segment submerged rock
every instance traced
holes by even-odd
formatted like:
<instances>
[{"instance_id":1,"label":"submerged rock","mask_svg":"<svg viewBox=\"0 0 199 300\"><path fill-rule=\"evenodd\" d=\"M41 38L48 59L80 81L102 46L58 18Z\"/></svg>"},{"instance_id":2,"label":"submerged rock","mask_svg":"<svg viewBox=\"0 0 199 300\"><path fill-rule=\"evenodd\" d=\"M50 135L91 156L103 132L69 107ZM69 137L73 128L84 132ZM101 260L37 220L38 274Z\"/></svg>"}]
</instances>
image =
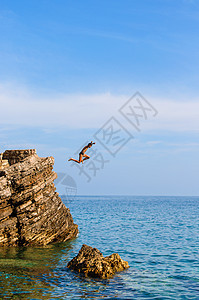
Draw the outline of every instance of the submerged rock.
<instances>
[{"instance_id":1,"label":"submerged rock","mask_svg":"<svg viewBox=\"0 0 199 300\"><path fill-rule=\"evenodd\" d=\"M77 256L72 259L67 265L68 268L78 271L79 273L83 273L86 276L96 277L104 279L112 277L115 273L116 272L122 271L130 267L127 261L122 260L119 254L115 253L109 256L103 258L103 254L97 249L83 244Z\"/></svg>"},{"instance_id":2,"label":"submerged rock","mask_svg":"<svg viewBox=\"0 0 199 300\"><path fill-rule=\"evenodd\" d=\"M76 236L78 232L78 227L73 221L70 211L62 202L57 192L53 182L58 175L52 171L54 162L54 157L39 158L34 149L29 150L13 150L5 151L2 156L0 172L0 246L35 245L45 245L52 242L65 241Z\"/></svg>"}]
</instances>

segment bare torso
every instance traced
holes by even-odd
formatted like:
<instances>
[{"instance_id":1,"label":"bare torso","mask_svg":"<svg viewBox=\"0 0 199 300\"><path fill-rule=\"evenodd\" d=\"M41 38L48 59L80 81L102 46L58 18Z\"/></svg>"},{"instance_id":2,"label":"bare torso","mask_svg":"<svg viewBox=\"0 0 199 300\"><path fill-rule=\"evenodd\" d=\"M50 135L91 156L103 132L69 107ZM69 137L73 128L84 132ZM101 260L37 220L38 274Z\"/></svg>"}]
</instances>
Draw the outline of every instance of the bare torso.
<instances>
[{"instance_id":1,"label":"bare torso","mask_svg":"<svg viewBox=\"0 0 199 300\"><path fill-rule=\"evenodd\" d=\"M84 154L88 149L89 148L88 145L84 147L80 152L80 154Z\"/></svg>"}]
</instances>

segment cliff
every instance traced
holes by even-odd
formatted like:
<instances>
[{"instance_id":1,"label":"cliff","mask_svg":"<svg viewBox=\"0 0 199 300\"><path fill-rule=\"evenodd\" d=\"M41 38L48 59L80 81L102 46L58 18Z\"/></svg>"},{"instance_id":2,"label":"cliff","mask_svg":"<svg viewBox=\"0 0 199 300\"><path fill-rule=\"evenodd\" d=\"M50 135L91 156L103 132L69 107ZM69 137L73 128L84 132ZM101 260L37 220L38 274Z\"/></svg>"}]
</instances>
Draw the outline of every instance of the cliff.
<instances>
[{"instance_id":1,"label":"cliff","mask_svg":"<svg viewBox=\"0 0 199 300\"><path fill-rule=\"evenodd\" d=\"M29 150L7 150L1 155L0 166L0 246L35 245L45 245L52 242L65 241L76 236L78 232L78 227L73 221L70 211L62 202L57 192L53 182L57 176L53 169L54 157L39 158L34 149Z\"/></svg>"}]
</instances>

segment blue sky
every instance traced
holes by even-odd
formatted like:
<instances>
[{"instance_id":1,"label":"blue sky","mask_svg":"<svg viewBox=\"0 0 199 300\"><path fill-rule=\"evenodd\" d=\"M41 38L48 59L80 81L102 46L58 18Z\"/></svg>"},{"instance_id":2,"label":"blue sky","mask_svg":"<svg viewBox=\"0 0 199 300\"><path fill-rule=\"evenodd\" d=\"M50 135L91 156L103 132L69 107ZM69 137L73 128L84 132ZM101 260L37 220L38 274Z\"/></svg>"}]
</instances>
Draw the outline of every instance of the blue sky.
<instances>
[{"instance_id":1,"label":"blue sky","mask_svg":"<svg viewBox=\"0 0 199 300\"><path fill-rule=\"evenodd\" d=\"M199 84L199 2L195 0L144 0L74 1L50 0L8 1L0 0L0 105L1 109L0 128L0 150L22 148L36 148L39 156L55 156L55 171L71 176L77 184L78 194L117 194L154 195L199 195L198 179L199 159L198 155L199 141ZM84 175L79 175L79 170L66 161L87 141L94 139L95 135L113 115L134 138L123 146L114 158L98 141L95 149L109 161L96 174L88 184ZM125 118L118 111L137 90L159 112L154 118L151 114L141 125L141 131L137 132ZM60 184L56 187L60 192L65 193L66 186ZM90 167L96 154L91 152ZM85 163L84 168L88 171L90 166Z\"/></svg>"}]
</instances>

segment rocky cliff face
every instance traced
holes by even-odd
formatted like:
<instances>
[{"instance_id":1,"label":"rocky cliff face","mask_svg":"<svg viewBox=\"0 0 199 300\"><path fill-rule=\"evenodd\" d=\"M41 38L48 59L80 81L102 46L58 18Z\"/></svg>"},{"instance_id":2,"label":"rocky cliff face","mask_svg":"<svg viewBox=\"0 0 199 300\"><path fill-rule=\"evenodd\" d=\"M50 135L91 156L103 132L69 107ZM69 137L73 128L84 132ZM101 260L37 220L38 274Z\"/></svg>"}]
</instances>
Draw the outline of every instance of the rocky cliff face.
<instances>
[{"instance_id":1,"label":"rocky cliff face","mask_svg":"<svg viewBox=\"0 0 199 300\"><path fill-rule=\"evenodd\" d=\"M5 151L3 154L3 159L0 163L0 246L33 245L44 245L52 242L65 241L77 235L78 231L77 225L73 223L73 220L69 210L62 202L57 192L53 182L57 177L56 173L52 171L54 162L54 157L42 158L38 157L35 150L21 150Z\"/></svg>"}]
</instances>

